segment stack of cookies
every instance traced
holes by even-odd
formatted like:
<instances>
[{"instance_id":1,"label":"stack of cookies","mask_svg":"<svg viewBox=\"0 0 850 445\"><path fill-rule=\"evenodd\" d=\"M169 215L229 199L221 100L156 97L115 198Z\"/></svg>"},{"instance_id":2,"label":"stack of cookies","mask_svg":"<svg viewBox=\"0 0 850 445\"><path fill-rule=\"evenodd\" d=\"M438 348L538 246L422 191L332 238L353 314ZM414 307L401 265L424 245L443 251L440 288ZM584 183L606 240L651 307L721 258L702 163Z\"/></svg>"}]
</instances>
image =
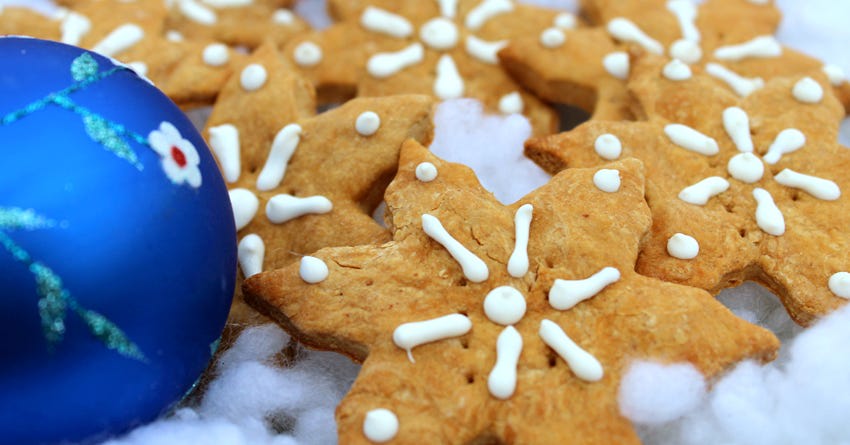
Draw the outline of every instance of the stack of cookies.
<instances>
[{"instance_id":1,"label":"stack of cookies","mask_svg":"<svg viewBox=\"0 0 850 445\"><path fill-rule=\"evenodd\" d=\"M850 108L850 86L841 70L778 44L774 34L782 16L771 0L582 0L579 16L507 0L327 0L334 25L315 31L293 13L288 0L58 0L65 8L55 18L8 6L0 12L0 33L28 34L85 46L119 59L147 77L185 109L213 106L204 133L228 184L239 237L240 282L231 316L233 330L272 319L306 346L343 353L364 366L336 413L340 443L519 443L640 443L635 429L618 408L617 393L622 378L632 362L689 363L709 379L745 359L772 360L780 345L773 333L738 318L713 298L721 291L752 280L775 292L794 321L806 327L850 300L850 233L841 217L850 213L850 152L837 143L839 124ZM470 168L440 159L427 149L433 137L433 114L438 102L459 98L477 98L490 113L525 115L533 132L524 153L553 175L549 183L506 206L483 188ZM555 103L584 109L590 120L562 133Z\"/></svg>"}]
</instances>

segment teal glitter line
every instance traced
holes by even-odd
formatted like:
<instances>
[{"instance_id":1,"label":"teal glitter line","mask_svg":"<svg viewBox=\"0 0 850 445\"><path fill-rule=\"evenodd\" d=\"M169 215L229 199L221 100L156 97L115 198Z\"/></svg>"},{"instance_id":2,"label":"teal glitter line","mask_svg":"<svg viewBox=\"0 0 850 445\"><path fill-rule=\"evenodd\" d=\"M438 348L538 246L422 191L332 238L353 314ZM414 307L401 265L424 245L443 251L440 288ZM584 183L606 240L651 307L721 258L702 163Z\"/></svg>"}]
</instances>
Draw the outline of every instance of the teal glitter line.
<instances>
[{"instance_id":1,"label":"teal glitter line","mask_svg":"<svg viewBox=\"0 0 850 445\"><path fill-rule=\"evenodd\" d=\"M147 361L143 353L126 335L119 327L97 312L86 309L77 302L64 287L61 279L52 269L41 263L33 260L29 253L18 245L4 232L0 229L0 244L18 261L28 266L29 271L34 275L37 287L37 292L40 297L38 304L43 333L51 350L62 341L65 333L65 320L68 307L80 317L89 329L92 335L99 339L108 349L114 350L123 356L145 362ZM4 209L0 208L0 215L4 214Z\"/></svg>"},{"instance_id":2,"label":"teal glitter line","mask_svg":"<svg viewBox=\"0 0 850 445\"><path fill-rule=\"evenodd\" d=\"M31 230L53 227L56 223L39 215L31 209L23 209L15 207L9 208L0 207L0 230L14 230L18 229Z\"/></svg>"}]
</instances>

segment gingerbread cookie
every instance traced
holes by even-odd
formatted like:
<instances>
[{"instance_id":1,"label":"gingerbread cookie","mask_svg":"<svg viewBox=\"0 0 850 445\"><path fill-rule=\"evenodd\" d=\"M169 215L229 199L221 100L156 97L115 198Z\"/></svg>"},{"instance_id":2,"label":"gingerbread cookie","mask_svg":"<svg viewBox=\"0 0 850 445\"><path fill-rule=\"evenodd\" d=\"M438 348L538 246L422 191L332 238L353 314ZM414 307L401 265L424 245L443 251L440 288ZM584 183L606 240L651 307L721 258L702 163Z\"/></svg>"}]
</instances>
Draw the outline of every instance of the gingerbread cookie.
<instances>
[{"instance_id":1,"label":"gingerbread cookie","mask_svg":"<svg viewBox=\"0 0 850 445\"><path fill-rule=\"evenodd\" d=\"M690 0L587 0L582 2L584 12L596 26L571 30L549 30L512 41L499 54L502 64L518 81L545 100L575 105L591 113L594 119L617 120L634 118L629 112L630 102L625 83L629 73L628 47L639 47L648 52L667 55L685 64L702 66L713 79L743 98L763 87L765 82L774 77L804 73L822 69L829 75L833 88L850 112L850 86L840 69L780 45L774 36L781 18L778 8L769 1L732 0L709 0L698 6Z\"/></svg>"},{"instance_id":2,"label":"gingerbread cookie","mask_svg":"<svg viewBox=\"0 0 850 445\"><path fill-rule=\"evenodd\" d=\"M284 50L287 57L316 85L321 102L343 101L353 96L382 96L404 93L428 94L443 100L464 97L479 99L490 112L521 113L528 117L536 134L550 134L557 129L557 117L552 109L517 85L498 64L496 52L512 38L559 24L574 24L575 18L569 15L517 3L511 0L446 0L425 2L413 0L330 0L329 6L331 13L339 22L328 29L295 38Z\"/></svg>"},{"instance_id":3,"label":"gingerbread cookie","mask_svg":"<svg viewBox=\"0 0 850 445\"><path fill-rule=\"evenodd\" d=\"M251 277L244 285L247 299L308 345L343 352L363 363L362 371L336 413L341 444L391 443L408 444L427 442L449 444L486 443L640 443L631 423L619 413L617 394L620 378L631 360L688 361L710 377L743 358L770 358L779 344L773 335L734 316L706 292L638 275L634 269L640 241L652 222L645 202L642 166L631 159L598 168L566 171L554 177L551 182L510 206L503 206L479 184L471 169L438 159L413 140L402 148L399 170L385 197L394 240L383 245L323 249L293 265Z\"/></svg>"},{"instance_id":4,"label":"gingerbread cookie","mask_svg":"<svg viewBox=\"0 0 850 445\"><path fill-rule=\"evenodd\" d=\"M641 107L635 111L647 122L589 122L565 134L528 141L525 152L552 173L567 167L596 167L619 157L632 156L645 161L647 172L647 198L653 213L653 227L642 248L637 271L666 280L700 287L715 293L748 279L760 282L778 295L795 321L806 324L840 306L850 297L850 265L846 253L850 247L850 235L842 219L850 213L850 199L844 194L850 185L850 151L836 143L843 106L828 92L829 82L819 71L807 76L776 78L744 99L716 84L709 75L654 57L637 62L629 87Z\"/></svg>"},{"instance_id":5,"label":"gingerbread cookie","mask_svg":"<svg viewBox=\"0 0 850 445\"><path fill-rule=\"evenodd\" d=\"M245 56L222 44L209 40L191 41L165 27L168 11L160 0L138 0L134 2L115 0L76 0L73 9L61 10L55 17L46 17L23 8L6 8L0 15L0 33L16 33L54 40L91 49L109 57L115 58L127 64L138 73L148 78L179 105L184 108L211 104L234 67L240 65Z\"/></svg>"}]
</instances>

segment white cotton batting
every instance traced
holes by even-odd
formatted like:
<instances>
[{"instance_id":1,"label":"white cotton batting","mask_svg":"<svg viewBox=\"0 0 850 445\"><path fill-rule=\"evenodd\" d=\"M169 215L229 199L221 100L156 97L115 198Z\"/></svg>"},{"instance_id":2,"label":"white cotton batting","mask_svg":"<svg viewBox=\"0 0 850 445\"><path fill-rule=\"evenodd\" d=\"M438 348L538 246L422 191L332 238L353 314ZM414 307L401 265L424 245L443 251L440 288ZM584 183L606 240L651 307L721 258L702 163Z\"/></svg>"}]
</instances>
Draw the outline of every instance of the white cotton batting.
<instances>
[{"instance_id":1,"label":"white cotton batting","mask_svg":"<svg viewBox=\"0 0 850 445\"><path fill-rule=\"evenodd\" d=\"M624 375L620 385L618 398L621 413L632 421L652 425L665 423L681 417L695 408L703 400L706 390L706 385L703 375L691 364L662 364L644 361L635 361L628 369Z\"/></svg>"}]
</instances>

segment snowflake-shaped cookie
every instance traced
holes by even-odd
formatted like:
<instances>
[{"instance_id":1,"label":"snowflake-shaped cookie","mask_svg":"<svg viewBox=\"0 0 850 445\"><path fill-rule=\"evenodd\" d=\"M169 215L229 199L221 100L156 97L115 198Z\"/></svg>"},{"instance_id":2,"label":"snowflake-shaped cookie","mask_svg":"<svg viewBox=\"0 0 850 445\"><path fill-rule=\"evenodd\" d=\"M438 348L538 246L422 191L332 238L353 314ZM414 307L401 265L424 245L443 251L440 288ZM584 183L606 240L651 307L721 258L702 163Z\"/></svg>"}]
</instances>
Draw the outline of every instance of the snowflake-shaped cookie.
<instances>
[{"instance_id":1,"label":"snowflake-shaped cookie","mask_svg":"<svg viewBox=\"0 0 850 445\"><path fill-rule=\"evenodd\" d=\"M774 36L781 18L779 11L770 1L732 0L711 0L699 3L693 0L588 0L582 2L584 12L596 26L571 30L548 30L541 34L513 40L499 55L504 65L514 77L545 100L576 105L593 114L593 118L611 120L631 119L630 102L625 83L629 73L628 47L633 46L654 54L664 54L684 65L700 65L718 82L743 98L762 87L772 77L809 72L822 68L829 75L834 88L846 106L850 107L850 86L840 69L780 45Z\"/></svg>"},{"instance_id":2,"label":"snowflake-shaped cookie","mask_svg":"<svg viewBox=\"0 0 850 445\"><path fill-rule=\"evenodd\" d=\"M792 317L803 325L843 304L850 295L850 264L845 253L850 246L850 233L841 221L850 211L850 201L845 195L850 182L850 151L836 143L842 107L832 95L824 93L829 84L824 76L776 78L743 100L698 72L685 77L669 77L669 63L654 57L638 62L630 87L648 122L591 122L565 134L528 142L526 152L551 172L568 166L583 167L599 165L622 156L638 157L647 164L647 196L654 218L653 229L642 250L637 270L650 275L715 291L752 279L765 285L779 295Z\"/></svg>"},{"instance_id":3,"label":"snowflake-shaped cookie","mask_svg":"<svg viewBox=\"0 0 850 445\"><path fill-rule=\"evenodd\" d=\"M379 205L383 191L395 171L402 142L409 137L428 143L432 136L432 99L414 95L353 100L338 108L314 117L315 103L311 86L287 68L272 45L266 45L254 52L246 65L228 81L213 109L204 133L228 184L239 236L239 259L242 276L250 276L268 268L282 267L322 247L379 243L389 240L389 232L370 217L372 210Z\"/></svg>"},{"instance_id":4,"label":"snowflake-shaped cookie","mask_svg":"<svg viewBox=\"0 0 850 445\"><path fill-rule=\"evenodd\" d=\"M318 88L320 102L341 101L353 96L382 96L403 93L429 94L443 100L469 96L481 100L491 112L522 113L529 118L536 134L549 134L557 128L557 118L552 110L516 84L498 64L496 54L510 39L552 26L559 17L556 12L517 3L511 0L331 0L328 7L339 23L326 30L298 38L286 47L284 52ZM560 18L560 22L576 20L570 16Z\"/></svg>"},{"instance_id":5,"label":"snowflake-shaped cookie","mask_svg":"<svg viewBox=\"0 0 850 445\"><path fill-rule=\"evenodd\" d=\"M412 140L402 148L399 170L385 197L393 230L393 241L380 246L323 249L284 269L266 272L245 281L246 298L307 344L343 352L364 363L351 391L336 411L341 443L445 443L639 443L630 422L620 415L616 400L620 378L631 360L643 358L671 362L688 361L709 376L745 357L769 357L778 343L772 335L735 317L704 291L639 276L634 270L639 244L650 224L640 163L630 159L601 169L569 170L511 206L504 207L482 188L469 168L438 159Z\"/></svg>"}]
</instances>

